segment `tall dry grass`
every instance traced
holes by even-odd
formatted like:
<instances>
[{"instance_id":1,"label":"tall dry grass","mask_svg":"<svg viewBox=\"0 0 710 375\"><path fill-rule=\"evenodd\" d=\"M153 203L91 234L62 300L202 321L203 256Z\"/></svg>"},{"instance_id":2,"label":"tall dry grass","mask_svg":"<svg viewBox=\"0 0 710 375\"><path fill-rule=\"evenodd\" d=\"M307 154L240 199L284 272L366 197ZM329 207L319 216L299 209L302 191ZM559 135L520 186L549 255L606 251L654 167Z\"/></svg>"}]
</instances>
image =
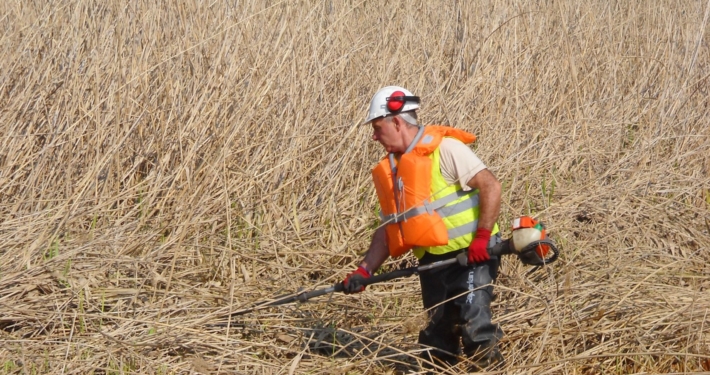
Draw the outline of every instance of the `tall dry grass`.
<instances>
[{"instance_id":1,"label":"tall dry grass","mask_svg":"<svg viewBox=\"0 0 710 375\"><path fill-rule=\"evenodd\" d=\"M424 321L415 277L375 286L356 296L335 295L312 303L260 310L231 321L229 327L214 326L227 312L295 289L324 287L340 280L358 261L377 223L369 170L383 153L361 122L371 95L382 85L401 84L423 97L423 122L449 124L478 134L477 152L504 184L501 224L520 214L533 214L545 221L563 251L561 261L533 274L512 258L504 260L493 313L507 333L501 346L508 362L497 373L535 374L682 373L710 371L710 108L709 1L407 1L395 4L382 1L63 1L9 1L0 3L0 364L3 373L251 373L268 374L397 373L418 371L416 336ZM409 257L386 262L385 271L415 262ZM462 367L440 371L458 373Z\"/></svg>"}]
</instances>

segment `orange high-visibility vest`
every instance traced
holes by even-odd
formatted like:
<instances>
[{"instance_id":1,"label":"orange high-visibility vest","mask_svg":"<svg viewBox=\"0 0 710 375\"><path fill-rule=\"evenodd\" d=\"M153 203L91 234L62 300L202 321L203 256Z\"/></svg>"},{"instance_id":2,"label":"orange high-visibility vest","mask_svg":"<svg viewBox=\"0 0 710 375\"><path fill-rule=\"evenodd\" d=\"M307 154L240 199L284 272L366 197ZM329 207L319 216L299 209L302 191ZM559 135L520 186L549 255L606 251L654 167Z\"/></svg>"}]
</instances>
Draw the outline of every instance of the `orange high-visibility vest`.
<instances>
[{"instance_id":1,"label":"orange high-visibility vest","mask_svg":"<svg viewBox=\"0 0 710 375\"><path fill-rule=\"evenodd\" d=\"M388 247L390 255L395 257L403 254L414 247L424 247L429 248L449 244L449 229L437 210L472 193L459 190L442 198L430 201L437 192L432 191L432 174L433 162L431 156L438 148L444 137L453 137L465 143L470 143L476 140L474 135L459 129L443 126L426 126L417 135L413 142L414 146L400 157L398 162L391 153L379 162L372 171L373 178L381 209L381 214L384 221Z\"/></svg>"}]
</instances>

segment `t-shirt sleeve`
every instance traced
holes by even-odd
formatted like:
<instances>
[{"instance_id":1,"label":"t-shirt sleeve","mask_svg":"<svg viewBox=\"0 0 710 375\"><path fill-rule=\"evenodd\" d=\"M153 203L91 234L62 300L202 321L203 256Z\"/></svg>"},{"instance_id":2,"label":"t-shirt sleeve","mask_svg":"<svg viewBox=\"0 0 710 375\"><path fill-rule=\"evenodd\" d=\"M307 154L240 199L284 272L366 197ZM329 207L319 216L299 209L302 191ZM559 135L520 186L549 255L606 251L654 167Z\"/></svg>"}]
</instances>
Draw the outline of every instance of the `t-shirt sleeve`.
<instances>
[{"instance_id":1,"label":"t-shirt sleeve","mask_svg":"<svg viewBox=\"0 0 710 375\"><path fill-rule=\"evenodd\" d=\"M487 168L474 152L466 145L457 139L451 138L444 138L441 143L439 148L440 156L440 169L445 181L451 184L459 183L465 192L472 189L467 185L468 181L472 178L479 172Z\"/></svg>"}]
</instances>

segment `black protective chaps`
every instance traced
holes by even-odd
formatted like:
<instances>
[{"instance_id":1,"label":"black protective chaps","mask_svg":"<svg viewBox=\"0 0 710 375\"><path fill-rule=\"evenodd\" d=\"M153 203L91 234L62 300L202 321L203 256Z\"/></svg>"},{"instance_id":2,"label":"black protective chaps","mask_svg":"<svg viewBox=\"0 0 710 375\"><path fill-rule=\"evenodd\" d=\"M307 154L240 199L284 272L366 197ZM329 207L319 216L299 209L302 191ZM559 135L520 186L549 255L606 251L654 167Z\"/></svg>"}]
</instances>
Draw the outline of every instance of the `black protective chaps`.
<instances>
[{"instance_id":1,"label":"black protective chaps","mask_svg":"<svg viewBox=\"0 0 710 375\"><path fill-rule=\"evenodd\" d=\"M469 356L495 348L503 333L499 325L491 323L492 315L490 307L493 295L492 283L496 279L499 265L499 259L492 257L489 261L466 267L457 264L425 271L419 274L424 308L429 310L429 325L419 333L419 344L433 349L423 352L423 359L449 366L457 363L457 356L461 354ZM454 257L465 249L441 255L433 255L428 253L420 260L420 264L426 264ZM499 242L501 236L495 236L490 239L492 244Z\"/></svg>"}]
</instances>

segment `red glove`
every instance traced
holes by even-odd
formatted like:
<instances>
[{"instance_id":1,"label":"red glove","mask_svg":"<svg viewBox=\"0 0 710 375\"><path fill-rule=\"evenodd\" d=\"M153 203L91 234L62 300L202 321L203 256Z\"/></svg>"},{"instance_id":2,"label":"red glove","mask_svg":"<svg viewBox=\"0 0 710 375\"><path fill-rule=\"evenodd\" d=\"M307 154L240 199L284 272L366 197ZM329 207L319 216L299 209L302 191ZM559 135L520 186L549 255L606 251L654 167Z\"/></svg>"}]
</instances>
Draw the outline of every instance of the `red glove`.
<instances>
[{"instance_id":1,"label":"red glove","mask_svg":"<svg viewBox=\"0 0 710 375\"><path fill-rule=\"evenodd\" d=\"M486 261L490 259L487 249L490 240L491 234L491 230L486 229L482 228L478 228L474 239L470 245L468 249L468 264L481 263Z\"/></svg>"},{"instance_id":2,"label":"red glove","mask_svg":"<svg viewBox=\"0 0 710 375\"><path fill-rule=\"evenodd\" d=\"M360 282L370 277L371 275L363 266L359 266L356 270L348 274L342 283L344 288L343 291L346 294L357 293L361 292L365 290L365 286Z\"/></svg>"}]
</instances>

